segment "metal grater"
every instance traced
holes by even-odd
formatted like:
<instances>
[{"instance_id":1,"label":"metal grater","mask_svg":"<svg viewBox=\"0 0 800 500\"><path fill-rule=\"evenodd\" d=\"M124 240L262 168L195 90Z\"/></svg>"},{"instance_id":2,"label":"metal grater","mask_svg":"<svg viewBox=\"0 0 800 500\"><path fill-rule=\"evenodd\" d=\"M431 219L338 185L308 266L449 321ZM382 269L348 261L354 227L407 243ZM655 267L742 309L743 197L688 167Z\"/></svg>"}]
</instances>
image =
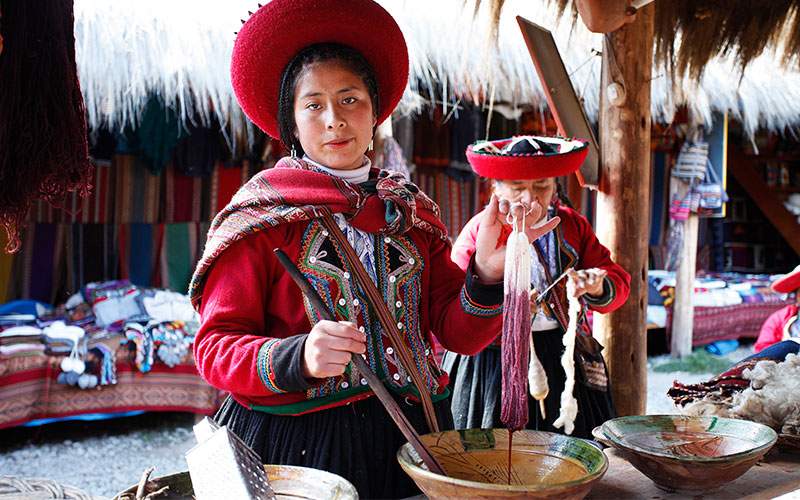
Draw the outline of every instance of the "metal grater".
<instances>
[{"instance_id":1,"label":"metal grater","mask_svg":"<svg viewBox=\"0 0 800 500\"><path fill-rule=\"evenodd\" d=\"M239 500L277 500L269 482L263 464L255 452L225 426L221 427L210 418L206 417L194 426L194 433L199 443L185 454L196 500L218 500L222 499Z\"/></svg>"}]
</instances>

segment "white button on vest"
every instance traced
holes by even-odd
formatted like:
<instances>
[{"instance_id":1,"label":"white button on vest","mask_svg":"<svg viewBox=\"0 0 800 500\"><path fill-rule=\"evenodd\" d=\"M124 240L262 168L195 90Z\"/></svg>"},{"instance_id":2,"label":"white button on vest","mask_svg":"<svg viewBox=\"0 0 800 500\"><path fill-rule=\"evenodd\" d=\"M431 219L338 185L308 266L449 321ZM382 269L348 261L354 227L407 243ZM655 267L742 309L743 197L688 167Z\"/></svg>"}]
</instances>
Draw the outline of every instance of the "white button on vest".
<instances>
[{"instance_id":1,"label":"white button on vest","mask_svg":"<svg viewBox=\"0 0 800 500\"><path fill-rule=\"evenodd\" d=\"M338 302L338 303L343 306L347 303L346 302L344 298L340 298Z\"/></svg>"},{"instance_id":2,"label":"white button on vest","mask_svg":"<svg viewBox=\"0 0 800 500\"><path fill-rule=\"evenodd\" d=\"M403 324L400 322L398 322L397 325L398 329L402 329L403 328Z\"/></svg>"},{"instance_id":3,"label":"white button on vest","mask_svg":"<svg viewBox=\"0 0 800 500\"><path fill-rule=\"evenodd\" d=\"M395 304L397 308L403 307L402 306L402 302L398 300Z\"/></svg>"},{"instance_id":4,"label":"white button on vest","mask_svg":"<svg viewBox=\"0 0 800 500\"><path fill-rule=\"evenodd\" d=\"M408 262L409 262L409 264L413 265L415 263L415 259L411 258L410 258Z\"/></svg>"},{"instance_id":5,"label":"white button on vest","mask_svg":"<svg viewBox=\"0 0 800 500\"><path fill-rule=\"evenodd\" d=\"M392 283L396 282L396 277L394 276L390 276L389 279L390 282Z\"/></svg>"},{"instance_id":6,"label":"white button on vest","mask_svg":"<svg viewBox=\"0 0 800 500\"><path fill-rule=\"evenodd\" d=\"M386 347L386 353L392 355L394 351L392 347L388 347L387 349Z\"/></svg>"},{"instance_id":7,"label":"white button on vest","mask_svg":"<svg viewBox=\"0 0 800 500\"><path fill-rule=\"evenodd\" d=\"M343 276L345 279L349 279L350 278L350 274L349 272L345 272L343 275Z\"/></svg>"},{"instance_id":8,"label":"white button on vest","mask_svg":"<svg viewBox=\"0 0 800 500\"><path fill-rule=\"evenodd\" d=\"M327 230L323 230L322 233L324 236L328 236L329 234Z\"/></svg>"},{"instance_id":9,"label":"white button on vest","mask_svg":"<svg viewBox=\"0 0 800 500\"><path fill-rule=\"evenodd\" d=\"M361 385L367 385L367 383L366 379L362 378L360 381Z\"/></svg>"},{"instance_id":10,"label":"white button on vest","mask_svg":"<svg viewBox=\"0 0 800 500\"><path fill-rule=\"evenodd\" d=\"M353 301L353 305L355 306L359 306L360 302L358 299L354 299Z\"/></svg>"},{"instance_id":11,"label":"white button on vest","mask_svg":"<svg viewBox=\"0 0 800 500\"><path fill-rule=\"evenodd\" d=\"M400 380L400 375L396 373L393 376L394 379L396 380Z\"/></svg>"},{"instance_id":12,"label":"white button on vest","mask_svg":"<svg viewBox=\"0 0 800 500\"><path fill-rule=\"evenodd\" d=\"M349 384L346 382L342 382L341 387L346 389L347 388L349 387Z\"/></svg>"},{"instance_id":13,"label":"white button on vest","mask_svg":"<svg viewBox=\"0 0 800 500\"><path fill-rule=\"evenodd\" d=\"M316 261L316 257L313 257L313 256L309 258L309 260L311 263L315 263Z\"/></svg>"},{"instance_id":14,"label":"white button on vest","mask_svg":"<svg viewBox=\"0 0 800 500\"><path fill-rule=\"evenodd\" d=\"M385 243L390 243L391 241L392 240L388 237L385 237L384 240Z\"/></svg>"}]
</instances>

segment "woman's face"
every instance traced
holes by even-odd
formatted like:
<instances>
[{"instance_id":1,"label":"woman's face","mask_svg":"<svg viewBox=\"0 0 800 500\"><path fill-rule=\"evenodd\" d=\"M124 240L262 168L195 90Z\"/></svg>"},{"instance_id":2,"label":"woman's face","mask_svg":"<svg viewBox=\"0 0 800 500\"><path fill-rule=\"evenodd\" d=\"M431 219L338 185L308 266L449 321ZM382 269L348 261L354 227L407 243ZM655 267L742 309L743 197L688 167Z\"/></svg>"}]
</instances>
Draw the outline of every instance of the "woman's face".
<instances>
[{"instance_id":1,"label":"woman's face","mask_svg":"<svg viewBox=\"0 0 800 500\"><path fill-rule=\"evenodd\" d=\"M363 162L363 156L372 138L373 128L378 121L366 86L360 77L350 71L347 67L336 61L327 61L308 65L304 68L297 82L294 98L294 116L296 125L295 134L306 154L313 160L329 168L341 170L348 170L360 167Z\"/></svg>"},{"instance_id":2,"label":"woman's face","mask_svg":"<svg viewBox=\"0 0 800 500\"><path fill-rule=\"evenodd\" d=\"M529 210L532 203L536 201L542 208L540 216L534 223L538 222L544 218L547 212L547 208L551 202L556 192L556 183L555 178L545 178L547 179L525 180L500 180L495 183L495 192L500 198L504 198L513 203L520 202Z\"/></svg>"}]
</instances>

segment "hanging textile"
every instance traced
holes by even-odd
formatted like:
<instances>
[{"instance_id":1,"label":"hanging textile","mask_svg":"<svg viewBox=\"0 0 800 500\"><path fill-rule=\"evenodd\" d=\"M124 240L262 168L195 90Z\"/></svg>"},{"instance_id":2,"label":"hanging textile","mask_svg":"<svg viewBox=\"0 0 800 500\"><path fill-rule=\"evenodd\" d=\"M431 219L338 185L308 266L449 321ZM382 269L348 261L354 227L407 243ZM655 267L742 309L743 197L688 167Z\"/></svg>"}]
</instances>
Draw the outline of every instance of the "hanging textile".
<instances>
[{"instance_id":1,"label":"hanging textile","mask_svg":"<svg viewBox=\"0 0 800 500\"><path fill-rule=\"evenodd\" d=\"M7 2L3 4L3 28L4 44L0 64L0 177L0 222L9 234L9 241L5 248L6 252L16 252L20 246L20 236L30 209L38 199L45 200L54 206L63 207L66 195L73 190L86 197L90 189L91 165L88 154L84 104L79 85L75 60L73 2L61 0Z\"/></svg>"}]
</instances>

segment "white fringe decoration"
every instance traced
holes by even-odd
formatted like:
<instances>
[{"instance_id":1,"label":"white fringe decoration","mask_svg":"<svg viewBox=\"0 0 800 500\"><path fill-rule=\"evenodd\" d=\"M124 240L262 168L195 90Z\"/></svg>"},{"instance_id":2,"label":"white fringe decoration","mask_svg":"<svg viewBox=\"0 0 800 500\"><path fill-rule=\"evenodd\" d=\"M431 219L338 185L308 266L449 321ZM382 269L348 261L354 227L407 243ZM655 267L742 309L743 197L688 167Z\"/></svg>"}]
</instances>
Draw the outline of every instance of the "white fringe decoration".
<instances>
[{"instance_id":1,"label":"white fringe decoration","mask_svg":"<svg viewBox=\"0 0 800 500\"><path fill-rule=\"evenodd\" d=\"M235 36L248 12L257 10L257 0L113 0L75 0L76 57L90 128L106 125L113 130L136 124L149 95L156 95L179 112L182 119L206 124L214 115L220 121L230 140L253 135L254 127L242 114L231 88L229 72L230 56ZM405 35L410 57L410 79L398 111L406 114L419 112L426 103L418 94L423 90L444 100L436 103L449 113L460 100L488 104L493 91L496 110L507 115L517 115L520 107L547 108L545 96L516 20L518 15L552 31L566 69L591 122L598 121L601 58L594 51L602 51L602 35L589 32L581 22L574 23L569 15L557 20L553 2L542 0L506 0L503 7L496 50L487 54L489 30L488 2L482 2L476 16L474 0L378 0L397 21ZM711 60L700 82L680 81L672 88L665 67L653 67L651 109L652 119L671 122L678 107L685 104L702 123L711 127L714 110L730 110L730 117L741 119L746 133L752 135L760 125L777 131L800 124L800 71L780 69L781 50L766 51L746 68L741 80L730 76L739 74L734 49L729 57Z\"/></svg>"},{"instance_id":2,"label":"white fringe decoration","mask_svg":"<svg viewBox=\"0 0 800 500\"><path fill-rule=\"evenodd\" d=\"M569 325L563 337L563 341L565 348L561 358L561 364L565 371L566 377L565 386L561 396L561 405L559 417L553 424L557 429L563 427L566 434L571 435L574 429L574 422L578 412L577 401L573 394L575 382L574 353L578 314L581 307L579 300L575 295L575 282L568 277L567 286L567 294L569 303L568 314Z\"/></svg>"}]
</instances>

